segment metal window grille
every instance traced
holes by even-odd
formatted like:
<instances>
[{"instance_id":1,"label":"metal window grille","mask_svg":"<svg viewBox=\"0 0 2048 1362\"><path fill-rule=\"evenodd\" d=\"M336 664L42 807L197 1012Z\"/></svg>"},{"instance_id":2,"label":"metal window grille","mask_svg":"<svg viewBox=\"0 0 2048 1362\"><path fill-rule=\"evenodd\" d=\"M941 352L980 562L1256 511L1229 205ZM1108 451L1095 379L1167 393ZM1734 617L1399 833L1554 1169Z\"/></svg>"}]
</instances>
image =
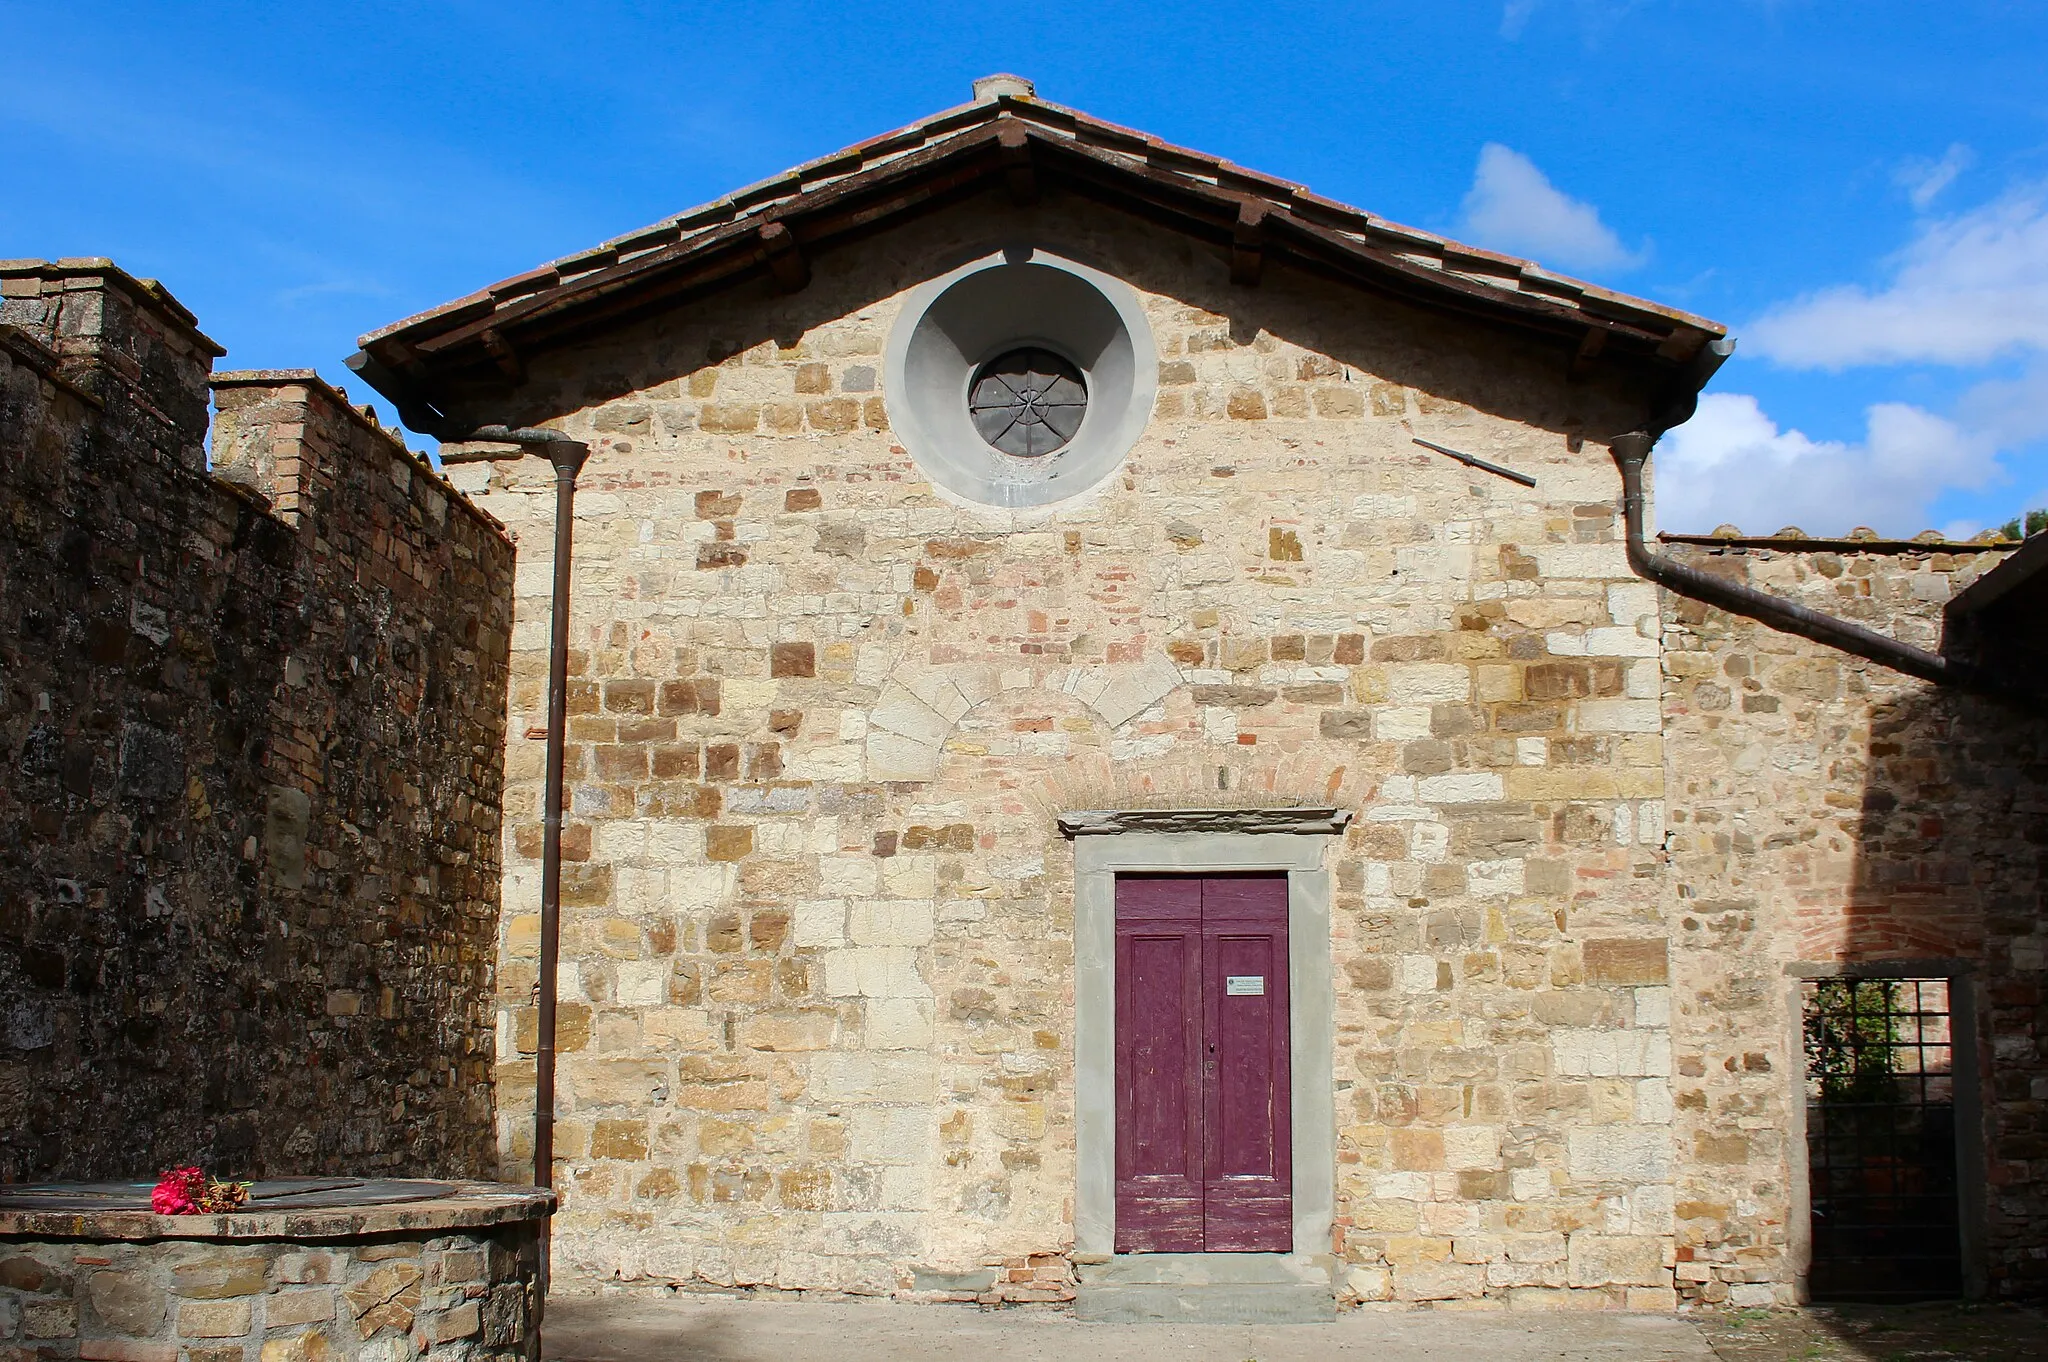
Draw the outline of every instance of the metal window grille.
<instances>
[{"instance_id":1,"label":"metal window grille","mask_svg":"<svg viewBox=\"0 0 2048 1362\"><path fill-rule=\"evenodd\" d=\"M1876 1301L1959 1297L1962 1287L1956 1172L1957 1167L1950 987L1945 979L1844 979L1815 980L1805 986L1804 1037L1813 1257L1808 1285L1814 1300Z\"/></svg>"}]
</instances>

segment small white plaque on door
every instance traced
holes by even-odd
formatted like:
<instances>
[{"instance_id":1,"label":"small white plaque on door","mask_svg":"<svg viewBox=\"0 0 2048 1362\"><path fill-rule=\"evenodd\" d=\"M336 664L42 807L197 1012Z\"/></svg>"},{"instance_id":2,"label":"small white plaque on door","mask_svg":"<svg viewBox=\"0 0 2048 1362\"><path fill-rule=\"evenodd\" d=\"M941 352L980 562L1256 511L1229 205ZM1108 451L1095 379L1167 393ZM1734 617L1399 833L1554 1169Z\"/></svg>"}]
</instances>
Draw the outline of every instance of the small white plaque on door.
<instances>
[{"instance_id":1,"label":"small white plaque on door","mask_svg":"<svg viewBox=\"0 0 2048 1362\"><path fill-rule=\"evenodd\" d=\"M1262 996L1266 993L1264 976L1226 976L1226 996Z\"/></svg>"}]
</instances>

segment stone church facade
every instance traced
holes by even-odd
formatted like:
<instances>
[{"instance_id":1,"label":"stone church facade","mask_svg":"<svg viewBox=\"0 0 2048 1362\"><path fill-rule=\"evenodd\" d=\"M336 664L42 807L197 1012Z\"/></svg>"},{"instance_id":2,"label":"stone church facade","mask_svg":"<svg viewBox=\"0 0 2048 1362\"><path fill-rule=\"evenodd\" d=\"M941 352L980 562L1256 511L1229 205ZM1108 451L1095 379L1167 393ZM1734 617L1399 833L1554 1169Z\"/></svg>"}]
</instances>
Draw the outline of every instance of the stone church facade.
<instances>
[{"instance_id":1,"label":"stone church facade","mask_svg":"<svg viewBox=\"0 0 2048 1362\"><path fill-rule=\"evenodd\" d=\"M555 1270L587 1277L1025 1301L1057 1299L1131 1252L1254 1249L1327 1277L1334 1298L1672 1309L1681 1302L1790 1303L1806 1286L1811 1247L1805 1052L1818 978L1938 980L1957 1123L1957 1262L1978 1292L2038 1289L2048 1081L2040 1047L2043 724L2011 703L1933 684L1658 589L1630 567L1610 440L1680 421L1726 347L1716 324L1366 217L1286 184L1061 109L999 79L971 104L365 338L358 365L420 430L547 424L592 445L576 501L564 850ZM553 469L516 449L450 442L449 478L517 538L496 1016L498 1146L507 1177L530 1161ZM1720 539L1675 548L1711 568L1933 649L1951 596L2021 562L1997 545ZM1255 926L1216 907L1246 885L1272 908ZM1239 1214L1226 1195L1257 1173L1262 1201Z\"/></svg>"}]
</instances>

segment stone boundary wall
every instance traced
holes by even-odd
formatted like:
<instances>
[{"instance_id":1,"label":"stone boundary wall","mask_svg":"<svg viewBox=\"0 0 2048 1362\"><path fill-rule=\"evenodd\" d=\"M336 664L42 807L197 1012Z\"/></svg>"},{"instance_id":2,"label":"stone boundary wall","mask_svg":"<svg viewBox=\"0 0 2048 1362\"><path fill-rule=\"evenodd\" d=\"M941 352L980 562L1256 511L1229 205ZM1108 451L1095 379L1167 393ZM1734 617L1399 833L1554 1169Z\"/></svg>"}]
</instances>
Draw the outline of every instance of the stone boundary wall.
<instances>
[{"instance_id":1,"label":"stone boundary wall","mask_svg":"<svg viewBox=\"0 0 2048 1362\"><path fill-rule=\"evenodd\" d=\"M1797 982L1789 968L1937 958L1971 962L1977 989L1989 1192L1984 1199L1991 1293L2037 1296L2048 1283L2038 1229L2048 1215L2048 1072L2042 1010L2048 984L2048 722L1986 699L1946 690L1668 593L1663 603L1669 873L1678 1180L1678 1287L1685 1300L1743 1306L1792 1303L1803 1266L1803 1071ZM1963 584L2001 559L1999 552L1821 552L1791 548L1681 552L1697 564L1930 649L1940 646L1944 605Z\"/></svg>"},{"instance_id":2,"label":"stone boundary wall","mask_svg":"<svg viewBox=\"0 0 2048 1362\"><path fill-rule=\"evenodd\" d=\"M101 261L0 263L0 729L9 770L0 784L0 1142L0 1181L152 1175L165 1165L201 1160L224 1176L316 1171L470 1173L490 1164L489 996L497 915L501 772L513 549L506 532L310 372L221 375L208 471L208 373L217 350L170 295Z\"/></svg>"}]
</instances>

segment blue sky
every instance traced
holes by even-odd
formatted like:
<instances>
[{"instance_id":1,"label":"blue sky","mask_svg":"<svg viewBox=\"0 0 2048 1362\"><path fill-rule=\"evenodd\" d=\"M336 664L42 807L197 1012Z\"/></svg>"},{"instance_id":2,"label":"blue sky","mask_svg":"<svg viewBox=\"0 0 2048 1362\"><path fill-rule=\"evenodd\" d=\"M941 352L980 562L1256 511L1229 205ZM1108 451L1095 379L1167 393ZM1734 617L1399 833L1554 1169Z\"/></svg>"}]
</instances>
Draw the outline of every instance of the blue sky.
<instances>
[{"instance_id":1,"label":"blue sky","mask_svg":"<svg viewBox=\"0 0 2048 1362\"><path fill-rule=\"evenodd\" d=\"M14 58L0 87L0 256L104 255L167 284L230 351L224 367L315 367L340 382L356 334L964 99L972 76L1008 69L1035 79L1042 96L1288 177L1383 215L1504 249L1730 323L1743 343L1695 420L1659 446L1661 522L1671 528L1947 530L1964 533L2048 501L2048 81L2048 5L2026 0L1505 0L1381 3L927 5L414 3L329 5L0 2L0 35Z\"/></svg>"}]
</instances>

